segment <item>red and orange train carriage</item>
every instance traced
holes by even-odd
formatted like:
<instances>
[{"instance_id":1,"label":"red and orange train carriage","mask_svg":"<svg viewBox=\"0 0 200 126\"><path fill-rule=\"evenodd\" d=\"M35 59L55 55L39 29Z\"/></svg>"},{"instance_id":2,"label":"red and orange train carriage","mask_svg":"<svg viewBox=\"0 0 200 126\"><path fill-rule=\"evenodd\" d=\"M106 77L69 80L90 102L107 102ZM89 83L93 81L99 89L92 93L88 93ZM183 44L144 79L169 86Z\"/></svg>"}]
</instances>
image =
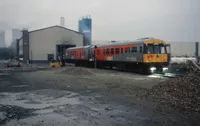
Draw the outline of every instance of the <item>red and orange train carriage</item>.
<instances>
[{"instance_id":1,"label":"red and orange train carriage","mask_svg":"<svg viewBox=\"0 0 200 126\"><path fill-rule=\"evenodd\" d=\"M78 47L75 47L66 49L66 52L65 61L69 63L73 63L77 66L89 66L93 67L96 62L96 66L100 68L105 67L110 67L110 68L114 67L122 69L137 70L138 70L142 71L146 73L150 73L155 70L159 70L163 71L166 70L170 60L170 54L167 50L168 45L162 40L158 39L150 38L142 38L144 39L139 39L135 41L125 42L117 42L108 44L94 45Z\"/></svg>"}]
</instances>

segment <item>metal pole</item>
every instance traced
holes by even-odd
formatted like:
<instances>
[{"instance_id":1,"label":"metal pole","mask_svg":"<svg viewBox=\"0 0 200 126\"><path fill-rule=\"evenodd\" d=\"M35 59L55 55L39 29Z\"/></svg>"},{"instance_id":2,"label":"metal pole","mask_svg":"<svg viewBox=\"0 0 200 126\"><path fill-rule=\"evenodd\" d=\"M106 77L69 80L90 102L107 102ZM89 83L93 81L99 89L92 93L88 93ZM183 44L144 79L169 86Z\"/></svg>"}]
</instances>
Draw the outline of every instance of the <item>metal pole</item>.
<instances>
[{"instance_id":1,"label":"metal pole","mask_svg":"<svg viewBox=\"0 0 200 126\"><path fill-rule=\"evenodd\" d=\"M94 50L94 64L95 62L94 66L95 64L95 70L96 68L96 52Z\"/></svg>"},{"instance_id":2,"label":"metal pole","mask_svg":"<svg viewBox=\"0 0 200 126\"><path fill-rule=\"evenodd\" d=\"M199 43L197 41L195 44L195 51L196 49L195 54L196 59L199 55Z\"/></svg>"},{"instance_id":3,"label":"metal pole","mask_svg":"<svg viewBox=\"0 0 200 126\"><path fill-rule=\"evenodd\" d=\"M96 49L97 47L95 45L94 52L94 58L95 68L96 70L96 64L97 66L96 59Z\"/></svg>"}]
</instances>

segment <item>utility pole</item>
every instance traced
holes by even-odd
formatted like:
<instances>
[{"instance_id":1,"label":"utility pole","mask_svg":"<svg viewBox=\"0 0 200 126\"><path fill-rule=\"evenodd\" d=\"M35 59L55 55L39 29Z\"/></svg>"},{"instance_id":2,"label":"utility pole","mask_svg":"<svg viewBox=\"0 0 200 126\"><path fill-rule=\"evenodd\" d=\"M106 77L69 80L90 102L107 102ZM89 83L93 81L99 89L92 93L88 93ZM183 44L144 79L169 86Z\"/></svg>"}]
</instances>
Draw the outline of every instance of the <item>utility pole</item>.
<instances>
[{"instance_id":1,"label":"utility pole","mask_svg":"<svg viewBox=\"0 0 200 126\"><path fill-rule=\"evenodd\" d=\"M96 54L94 50L94 60L95 70L96 68Z\"/></svg>"}]
</instances>

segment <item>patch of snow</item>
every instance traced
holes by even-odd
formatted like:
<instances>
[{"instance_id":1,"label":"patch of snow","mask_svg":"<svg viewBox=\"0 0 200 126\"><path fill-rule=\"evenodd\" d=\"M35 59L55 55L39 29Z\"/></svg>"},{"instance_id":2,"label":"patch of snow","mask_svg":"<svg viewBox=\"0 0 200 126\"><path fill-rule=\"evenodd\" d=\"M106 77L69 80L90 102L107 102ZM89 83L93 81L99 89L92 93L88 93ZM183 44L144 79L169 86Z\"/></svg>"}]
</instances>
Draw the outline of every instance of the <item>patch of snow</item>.
<instances>
[{"instance_id":1,"label":"patch of snow","mask_svg":"<svg viewBox=\"0 0 200 126\"><path fill-rule=\"evenodd\" d=\"M38 94L38 92L32 92L14 93L0 93L0 95L2 95L6 96L0 99L0 103L3 105L13 105L29 109L43 109L48 107L64 105L69 104L71 105L80 104L80 102L78 98L77 98L75 93L71 92L70 93L70 95L66 95L69 94L69 92L68 91L64 92L61 93L65 93L64 94L57 97L53 97L49 96L48 92L46 90L42 90L43 94ZM59 90L57 93L58 94L60 94ZM48 94L45 94L46 93Z\"/></svg>"},{"instance_id":2,"label":"patch of snow","mask_svg":"<svg viewBox=\"0 0 200 126\"><path fill-rule=\"evenodd\" d=\"M176 63L180 64L181 63L186 63L187 60L191 60L196 62L198 60L196 58L192 57L172 57L171 59L171 63Z\"/></svg>"},{"instance_id":3,"label":"patch of snow","mask_svg":"<svg viewBox=\"0 0 200 126\"><path fill-rule=\"evenodd\" d=\"M151 74L153 75L149 75L146 77L153 78L164 78L163 75L159 74Z\"/></svg>"}]
</instances>

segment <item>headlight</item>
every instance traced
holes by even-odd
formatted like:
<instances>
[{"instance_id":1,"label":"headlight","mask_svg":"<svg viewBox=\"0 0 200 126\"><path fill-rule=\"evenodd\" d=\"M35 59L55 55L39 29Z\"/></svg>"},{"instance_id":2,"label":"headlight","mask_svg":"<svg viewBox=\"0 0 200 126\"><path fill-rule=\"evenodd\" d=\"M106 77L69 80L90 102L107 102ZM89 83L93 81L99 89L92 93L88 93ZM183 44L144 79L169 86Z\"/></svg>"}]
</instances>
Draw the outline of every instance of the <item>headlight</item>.
<instances>
[{"instance_id":1,"label":"headlight","mask_svg":"<svg viewBox=\"0 0 200 126\"><path fill-rule=\"evenodd\" d=\"M169 68L166 67L162 68L164 72L168 70L168 69Z\"/></svg>"},{"instance_id":2,"label":"headlight","mask_svg":"<svg viewBox=\"0 0 200 126\"><path fill-rule=\"evenodd\" d=\"M156 69L156 67L152 67L150 68L151 72L154 72Z\"/></svg>"}]
</instances>

